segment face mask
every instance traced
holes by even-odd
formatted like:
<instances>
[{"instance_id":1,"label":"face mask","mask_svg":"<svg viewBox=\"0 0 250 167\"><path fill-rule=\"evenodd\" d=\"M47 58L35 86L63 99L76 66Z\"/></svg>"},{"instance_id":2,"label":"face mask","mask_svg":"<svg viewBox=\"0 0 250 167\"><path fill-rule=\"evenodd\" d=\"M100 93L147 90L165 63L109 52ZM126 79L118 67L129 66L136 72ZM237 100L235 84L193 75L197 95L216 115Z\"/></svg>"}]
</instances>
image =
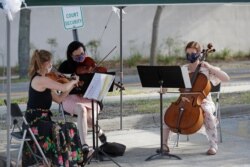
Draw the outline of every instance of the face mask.
<instances>
[{"instance_id":1,"label":"face mask","mask_svg":"<svg viewBox=\"0 0 250 167\"><path fill-rule=\"evenodd\" d=\"M186 59L191 63L193 63L197 61L197 60L200 56L200 54L198 53L190 53L192 54L187 53L186 55Z\"/></svg>"},{"instance_id":2,"label":"face mask","mask_svg":"<svg viewBox=\"0 0 250 167\"><path fill-rule=\"evenodd\" d=\"M83 62L85 58L85 55L87 54L82 54L78 56L74 56L73 59L74 61L79 62Z\"/></svg>"}]
</instances>

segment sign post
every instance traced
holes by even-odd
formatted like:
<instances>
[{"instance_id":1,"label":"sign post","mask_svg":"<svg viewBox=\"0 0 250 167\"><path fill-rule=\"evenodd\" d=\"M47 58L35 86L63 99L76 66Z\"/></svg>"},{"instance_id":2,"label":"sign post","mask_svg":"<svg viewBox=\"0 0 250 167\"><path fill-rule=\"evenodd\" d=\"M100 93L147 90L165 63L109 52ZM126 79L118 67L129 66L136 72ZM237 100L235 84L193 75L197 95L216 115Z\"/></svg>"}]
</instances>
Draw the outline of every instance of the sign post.
<instances>
[{"instance_id":1,"label":"sign post","mask_svg":"<svg viewBox=\"0 0 250 167\"><path fill-rule=\"evenodd\" d=\"M63 17L64 25L65 30L71 30L72 28L74 40L78 41L77 28L80 28L84 26L83 16L82 15L82 11L80 6L72 6L68 7L62 7L62 13Z\"/></svg>"}]
</instances>

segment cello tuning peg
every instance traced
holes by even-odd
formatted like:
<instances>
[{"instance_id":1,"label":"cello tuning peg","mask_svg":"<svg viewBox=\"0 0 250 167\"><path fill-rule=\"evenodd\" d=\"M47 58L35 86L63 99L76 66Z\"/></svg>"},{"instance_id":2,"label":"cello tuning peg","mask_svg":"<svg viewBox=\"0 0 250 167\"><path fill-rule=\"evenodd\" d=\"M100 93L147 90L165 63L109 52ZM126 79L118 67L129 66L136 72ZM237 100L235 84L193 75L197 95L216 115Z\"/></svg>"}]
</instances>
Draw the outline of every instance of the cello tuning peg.
<instances>
[{"instance_id":1,"label":"cello tuning peg","mask_svg":"<svg viewBox=\"0 0 250 167\"><path fill-rule=\"evenodd\" d=\"M212 43L208 43L207 48L210 49L213 47Z\"/></svg>"}]
</instances>

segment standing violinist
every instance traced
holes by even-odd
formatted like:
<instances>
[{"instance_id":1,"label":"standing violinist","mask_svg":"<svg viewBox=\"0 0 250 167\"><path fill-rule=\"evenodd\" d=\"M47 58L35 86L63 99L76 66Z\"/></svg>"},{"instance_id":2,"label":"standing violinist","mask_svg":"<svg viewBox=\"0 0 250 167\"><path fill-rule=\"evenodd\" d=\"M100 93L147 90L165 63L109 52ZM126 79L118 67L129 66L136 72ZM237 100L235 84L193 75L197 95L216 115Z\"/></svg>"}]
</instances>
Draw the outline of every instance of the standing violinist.
<instances>
[{"instance_id":1,"label":"standing violinist","mask_svg":"<svg viewBox=\"0 0 250 167\"><path fill-rule=\"evenodd\" d=\"M72 115L77 115L77 126L79 131L81 142L83 146L82 150L83 150L84 153L89 152L89 147L87 143L87 135L88 127L92 127L92 101L86 98L85 99L82 95L74 94L69 94L62 103L64 110ZM59 68L59 72L69 74L75 74L79 75L87 73L91 71L93 67L85 67L81 65L85 63L84 62L85 58L88 57L87 55L85 46L81 42L77 41L73 41L68 45L67 52L67 60L66 60L61 64ZM99 132L98 134L99 138L102 143L105 143L107 139L105 134L103 133L102 129L99 128ZM95 116L94 120L95 118L96 120L96 114L98 114L100 109L100 107L98 104L98 112L95 106L94 114Z\"/></svg>"},{"instance_id":2,"label":"standing violinist","mask_svg":"<svg viewBox=\"0 0 250 167\"><path fill-rule=\"evenodd\" d=\"M200 61L201 54L201 47L199 43L194 41L192 41L187 44L185 48L186 58L189 63L185 65L183 65L187 67L189 73L193 73L196 69L199 64L201 64L201 67L199 72L203 73L211 83L215 86L219 84L221 82L229 81L229 76L223 71L219 68L212 65L205 61ZM205 128L205 133L208 139L209 143L209 148L206 153L208 154L206 155L214 155L217 153L218 149L218 144L217 146L218 141L217 136L217 120L213 113L215 112L215 105L212 99L210 92L207 97L202 101L201 108L203 109L204 113L204 123L203 127ZM168 141L170 133L170 129L164 123L163 130L163 151L165 152L169 152ZM188 98L182 97L182 101L189 102L191 101Z\"/></svg>"}]
</instances>

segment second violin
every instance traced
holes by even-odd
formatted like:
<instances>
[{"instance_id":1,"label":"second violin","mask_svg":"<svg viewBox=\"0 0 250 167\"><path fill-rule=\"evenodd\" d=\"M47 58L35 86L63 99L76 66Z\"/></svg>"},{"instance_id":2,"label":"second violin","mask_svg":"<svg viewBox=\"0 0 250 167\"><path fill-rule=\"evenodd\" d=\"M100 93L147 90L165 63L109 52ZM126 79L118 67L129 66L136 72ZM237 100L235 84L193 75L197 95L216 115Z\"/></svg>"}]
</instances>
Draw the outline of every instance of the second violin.
<instances>
[{"instance_id":1,"label":"second violin","mask_svg":"<svg viewBox=\"0 0 250 167\"><path fill-rule=\"evenodd\" d=\"M79 63L78 64L76 70L76 72L78 75L83 74L96 72L105 73L107 72L107 68L99 66L97 66L96 62L90 57L85 57L84 61Z\"/></svg>"}]
</instances>

